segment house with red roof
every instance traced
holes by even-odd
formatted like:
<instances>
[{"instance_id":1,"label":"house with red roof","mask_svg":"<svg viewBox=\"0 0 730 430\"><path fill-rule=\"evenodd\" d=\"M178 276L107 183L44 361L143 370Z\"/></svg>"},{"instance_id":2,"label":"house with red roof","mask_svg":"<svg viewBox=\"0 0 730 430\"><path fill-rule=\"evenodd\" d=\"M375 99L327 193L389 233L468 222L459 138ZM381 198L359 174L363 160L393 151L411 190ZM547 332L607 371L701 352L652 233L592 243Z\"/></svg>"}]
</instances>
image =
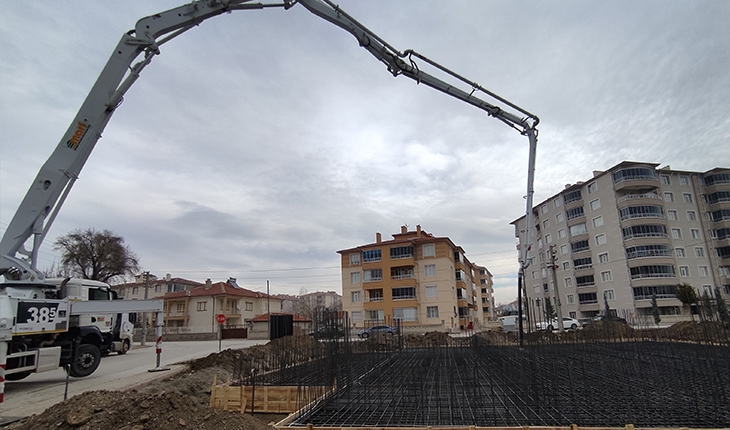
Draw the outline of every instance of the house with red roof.
<instances>
[{"instance_id":1,"label":"house with red roof","mask_svg":"<svg viewBox=\"0 0 730 430\"><path fill-rule=\"evenodd\" d=\"M163 296L164 304L164 324L168 329L177 328L181 332L196 333L213 332L218 330L217 315L221 314L226 317L225 327L245 327L246 320L268 313L270 310L275 312L281 310L282 300L264 293L243 288L237 285L234 277L226 281L214 283L209 279L202 285L187 290L168 293Z\"/></svg>"}]
</instances>

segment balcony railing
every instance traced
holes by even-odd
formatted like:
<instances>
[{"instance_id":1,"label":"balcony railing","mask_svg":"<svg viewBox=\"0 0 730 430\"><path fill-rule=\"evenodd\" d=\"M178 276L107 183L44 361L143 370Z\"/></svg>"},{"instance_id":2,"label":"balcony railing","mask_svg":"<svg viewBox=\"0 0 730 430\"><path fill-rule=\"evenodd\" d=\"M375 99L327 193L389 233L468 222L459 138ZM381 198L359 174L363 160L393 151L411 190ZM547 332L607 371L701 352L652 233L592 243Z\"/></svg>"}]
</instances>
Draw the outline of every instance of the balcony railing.
<instances>
[{"instance_id":1,"label":"balcony railing","mask_svg":"<svg viewBox=\"0 0 730 430\"><path fill-rule=\"evenodd\" d=\"M620 218L621 221L630 220L628 219L647 218L656 218L663 219L665 218L663 214L659 213L636 213L632 214L622 215Z\"/></svg>"},{"instance_id":2,"label":"balcony railing","mask_svg":"<svg viewBox=\"0 0 730 430\"><path fill-rule=\"evenodd\" d=\"M593 267L593 265L591 264L582 264L584 265L575 266L574 269L576 270L580 270L589 269Z\"/></svg>"},{"instance_id":3,"label":"balcony railing","mask_svg":"<svg viewBox=\"0 0 730 430\"><path fill-rule=\"evenodd\" d=\"M413 273L410 273L406 274L400 274L392 275L391 278L393 280L405 279L409 279L414 278L414 274Z\"/></svg>"},{"instance_id":4,"label":"balcony railing","mask_svg":"<svg viewBox=\"0 0 730 430\"><path fill-rule=\"evenodd\" d=\"M394 301L401 300L411 300L416 299L416 296L414 295L402 295L400 296L394 296L393 299Z\"/></svg>"},{"instance_id":5,"label":"balcony railing","mask_svg":"<svg viewBox=\"0 0 730 430\"><path fill-rule=\"evenodd\" d=\"M619 203L630 200L637 199L656 199L663 200L661 196L655 193L645 193L641 194L629 194L621 197L617 199L617 203Z\"/></svg>"},{"instance_id":6,"label":"balcony railing","mask_svg":"<svg viewBox=\"0 0 730 430\"><path fill-rule=\"evenodd\" d=\"M676 274L672 273L642 273L638 274L633 274L631 275L631 279L638 279L659 278L672 278L676 277Z\"/></svg>"},{"instance_id":7,"label":"balcony railing","mask_svg":"<svg viewBox=\"0 0 730 430\"><path fill-rule=\"evenodd\" d=\"M657 237L660 238L666 238L669 236L665 233L655 232L645 232L643 233L638 233L628 234L624 236L624 240L627 240L635 238Z\"/></svg>"},{"instance_id":8,"label":"balcony railing","mask_svg":"<svg viewBox=\"0 0 730 430\"><path fill-rule=\"evenodd\" d=\"M642 250L640 251L627 252L627 259L643 258L648 257L672 257L672 250Z\"/></svg>"},{"instance_id":9,"label":"balcony railing","mask_svg":"<svg viewBox=\"0 0 730 430\"><path fill-rule=\"evenodd\" d=\"M381 302L383 301L383 297L371 297L367 299L367 302Z\"/></svg>"}]
</instances>

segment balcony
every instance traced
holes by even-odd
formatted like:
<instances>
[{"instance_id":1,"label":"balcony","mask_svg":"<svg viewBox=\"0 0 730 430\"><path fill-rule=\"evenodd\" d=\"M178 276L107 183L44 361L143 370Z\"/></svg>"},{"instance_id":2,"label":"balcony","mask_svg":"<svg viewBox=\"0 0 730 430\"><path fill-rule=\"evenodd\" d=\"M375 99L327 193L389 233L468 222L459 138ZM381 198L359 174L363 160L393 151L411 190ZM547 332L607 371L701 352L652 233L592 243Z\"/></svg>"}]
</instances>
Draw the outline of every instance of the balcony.
<instances>
[{"instance_id":1,"label":"balcony","mask_svg":"<svg viewBox=\"0 0 730 430\"><path fill-rule=\"evenodd\" d=\"M663 198L658 194L654 192L647 192L645 193L640 193L636 194L636 193L627 194L617 199L617 205L626 202L636 203L640 203L640 200L647 200L645 199L654 200L658 200L663 201Z\"/></svg>"}]
</instances>

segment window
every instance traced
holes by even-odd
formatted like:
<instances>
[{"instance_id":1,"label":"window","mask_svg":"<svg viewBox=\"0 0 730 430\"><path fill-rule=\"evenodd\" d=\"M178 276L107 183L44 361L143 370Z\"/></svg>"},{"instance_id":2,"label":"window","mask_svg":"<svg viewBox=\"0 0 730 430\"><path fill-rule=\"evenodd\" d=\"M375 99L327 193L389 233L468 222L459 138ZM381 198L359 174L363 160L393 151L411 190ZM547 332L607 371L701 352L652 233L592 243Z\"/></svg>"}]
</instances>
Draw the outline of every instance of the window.
<instances>
[{"instance_id":1,"label":"window","mask_svg":"<svg viewBox=\"0 0 730 430\"><path fill-rule=\"evenodd\" d=\"M363 261L366 262L371 262L380 261L381 259L381 252L380 248L375 250L371 250L363 251Z\"/></svg>"},{"instance_id":2,"label":"window","mask_svg":"<svg viewBox=\"0 0 730 430\"><path fill-rule=\"evenodd\" d=\"M606 237L605 234L601 234L594 237L597 245L603 245L607 243Z\"/></svg>"},{"instance_id":3,"label":"window","mask_svg":"<svg viewBox=\"0 0 730 430\"><path fill-rule=\"evenodd\" d=\"M620 170L613 173L613 180L615 184L617 184L627 180L657 180L657 174L655 170L648 168L637 167L635 168L625 168Z\"/></svg>"},{"instance_id":4,"label":"window","mask_svg":"<svg viewBox=\"0 0 730 430\"><path fill-rule=\"evenodd\" d=\"M352 253L350 254L349 255L350 265L353 266L360 265L360 254L358 253Z\"/></svg>"},{"instance_id":5,"label":"window","mask_svg":"<svg viewBox=\"0 0 730 430\"><path fill-rule=\"evenodd\" d=\"M463 270L459 269L457 270L455 270L455 279L458 281L462 281L466 282L467 281L467 277L465 272Z\"/></svg>"},{"instance_id":6,"label":"window","mask_svg":"<svg viewBox=\"0 0 730 430\"><path fill-rule=\"evenodd\" d=\"M434 298L438 297L438 293L437 286L433 285L428 285L430 286L426 286L426 297L429 298Z\"/></svg>"},{"instance_id":7,"label":"window","mask_svg":"<svg viewBox=\"0 0 730 430\"><path fill-rule=\"evenodd\" d=\"M541 250L544 246L543 247L543 242L542 238L539 238L537 242L539 250L540 248Z\"/></svg>"},{"instance_id":8,"label":"window","mask_svg":"<svg viewBox=\"0 0 730 430\"><path fill-rule=\"evenodd\" d=\"M626 253L627 259L631 259L649 257L672 257L672 252L671 248L667 245L637 245L626 248Z\"/></svg>"},{"instance_id":9,"label":"window","mask_svg":"<svg viewBox=\"0 0 730 430\"><path fill-rule=\"evenodd\" d=\"M381 308L381 310L367 310L365 315L366 321L383 321L384 319L384 312Z\"/></svg>"},{"instance_id":10,"label":"window","mask_svg":"<svg viewBox=\"0 0 730 430\"><path fill-rule=\"evenodd\" d=\"M362 312L360 311L352 311L351 314L351 318L352 322L362 322Z\"/></svg>"},{"instance_id":11,"label":"window","mask_svg":"<svg viewBox=\"0 0 730 430\"><path fill-rule=\"evenodd\" d=\"M132 294L134 295L138 294L138 289L139 291L138 287L133 287L132 290Z\"/></svg>"},{"instance_id":12,"label":"window","mask_svg":"<svg viewBox=\"0 0 730 430\"><path fill-rule=\"evenodd\" d=\"M566 271L570 269L570 262L566 261L567 262L563 262L563 270L567 270Z\"/></svg>"},{"instance_id":13,"label":"window","mask_svg":"<svg viewBox=\"0 0 730 430\"><path fill-rule=\"evenodd\" d=\"M661 181L663 185L669 185L671 184L670 177L667 175L661 175Z\"/></svg>"},{"instance_id":14,"label":"window","mask_svg":"<svg viewBox=\"0 0 730 430\"><path fill-rule=\"evenodd\" d=\"M395 320L410 321L417 321L417 308L393 308L393 317Z\"/></svg>"},{"instance_id":15,"label":"window","mask_svg":"<svg viewBox=\"0 0 730 430\"><path fill-rule=\"evenodd\" d=\"M592 220L593 226L595 229L604 225L602 216L598 216L600 217L597 217Z\"/></svg>"},{"instance_id":16,"label":"window","mask_svg":"<svg viewBox=\"0 0 730 430\"><path fill-rule=\"evenodd\" d=\"M683 197L684 203L692 203L693 201L692 194L690 193L683 193Z\"/></svg>"},{"instance_id":17,"label":"window","mask_svg":"<svg viewBox=\"0 0 730 430\"><path fill-rule=\"evenodd\" d=\"M595 285L594 275L589 275L585 276L582 276L576 277L576 284L578 288L583 287Z\"/></svg>"},{"instance_id":18,"label":"window","mask_svg":"<svg viewBox=\"0 0 730 430\"><path fill-rule=\"evenodd\" d=\"M564 200L565 204L580 200L582 199L581 192L579 189L568 193L564 195Z\"/></svg>"},{"instance_id":19,"label":"window","mask_svg":"<svg viewBox=\"0 0 730 430\"><path fill-rule=\"evenodd\" d=\"M424 268L424 273L426 277L431 277L436 276L436 266L434 265L425 265Z\"/></svg>"},{"instance_id":20,"label":"window","mask_svg":"<svg viewBox=\"0 0 730 430\"><path fill-rule=\"evenodd\" d=\"M609 261L609 254L607 253L602 253L598 255L599 263L608 263Z\"/></svg>"},{"instance_id":21,"label":"window","mask_svg":"<svg viewBox=\"0 0 730 430\"><path fill-rule=\"evenodd\" d=\"M546 234L545 237L545 243L549 244L552 243L552 239L550 234Z\"/></svg>"},{"instance_id":22,"label":"window","mask_svg":"<svg viewBox=\"0 0 730 430\"><path fill-rule=\"evenodd\" d=\"M679 266L679 272L681 277L688 277L690 276L689 267L687 266Z\"/></svg>"},{"instance_id":23,"label":"window","mask_svg":"<svg viewBox=\"0 0 730 430\"><path fill-rule=\"evenodd\" d=\"M695 247L695 253L696 257L701 258L705 257L704 248L702 247Z\"/></svg>"},{"instance_id":24,"label":"window","mask_svg":"<svg viewBox=\"0 0 730 430\"><path fill-rule=\"evenodd\" d=\"M351 275L351 284L359 284L360 282L360 272L352 272Z\"/></svg>"},{"instance_id":25,"label":"window","mask_svg":"<svg viewBox=\"0 0 730 430\"><path fill-rule=\"evenodd\" d=\"M563 213L561 212L562 213L558 213L555 215L556 221L557 224L562 223L564 219Z\"/></svg>"},{"instance_id":26,"label":"window","mask_svg":"<svg viewBox=\"0 0 730 430\"><path fill-rule=\"evenodd\" d=\"M601 278L602 282L608 282L612 281L612 278L611 271L602 271L601 274Z\"/></svg>"},{"instance_id":27,"label":"window","mask_svg":"<svg viewBox=\"0 0 730 430\"><path fill-rule=\"evenodd\" d=\"M185 308L185 304L183 303L179 303L176 308L178 313L180 313L184 312Z\"/></svg>"},{"instance_id":28,"label":"window","mask_svg":"<svg viewBox=\"0 0 730 430\"><path fill-rule=\"evenodd\" d=\"M584 216L584 210L582 206L580 206L566 211L566 220L570 220L582 217Z\"/></svg>"},{"instance_id":29,"label":"window","mask_svg":"<svg viewBox=\"0 0 730 430\"><path fill-rule=\"evenodd\" d=\"M667 202L674 202L674 197L672 192L665 192L664 195L664 200Z\"/></svg>"},{"instance_id":30,"label":"window","mask_svg":"<svg viewBox=\"0 0 730 430\"><path fill-rule=\"evenodd\" d=\"M681 230L678 228L672 228L671 230L672 234L672 238L677 239L681 239L682 235L681 234Z\"/></svg>"},{"instance_id":31,"label":"window","mask_svg":"<svg viewBox=\"0 0 730 430\"><path fill-rule=\"evenodd\" d=\"M554 208L555 206L556 208L560 206L561 204L561 202L559 198L555 198L553 201Z\"/></svg>"},{"instance_id":32,"label":"window","mask_svg":"<svg viewBox=\"0 0 730 430\"><path fill-rule=\"evenodd\" d=\"M697 220L697 216L695 211L691 210L689 211L687 211L687 217L688 221L695 221Z\"/></svg>"},{"instance_id":33,"label":"window","mask_svg":"<svg viewBox=\"0 0 730 430\"><path fill-rule=\"evenodd\" d=\"M698 266L699 276L702 277L707 277L709 276L708 267L709 266Z\"/></svg>"},{"instance_id":34,"label":"window","mask_svg":"<svg viewBox=\"0 0 730 430\"><path fill-rule=\"evenodd\" d=\"M686 176L679 176L680 184L680 185L684 186L688 186L689 184L689 178Z\"/></svg>"},{"instance_id":35,"label":"window","mask_svg":"<svg viewBox=\"0 0 730 430\"><path fill-rule=\"evenodd\" d=\"M157 293L161 292L161 285L157 284L156 286L155 284L155 293Z\"/></svg>"},{"instance_id":36,"label":"window","mask_svg":"<svg viewBox=\"0 0 730 430\"><path fill-rule=\"evenodd\" d=\"M542 214L546 214L548 211L548 210L547 206L543 205L540 209Z\"/></svg>"},{"instance_id":37,"label":"window","mask_svg":"<svg viewBox=\"0 0 730 430\"><path fill-rule=\"evenodd\" d=\"M355 291L351 292L351 301L354 303L360 302L361 300L361 292L359 291Z\"/></svg>"},{"instance_id":38,"label":"window","mask_svg":"<svg viewBox=\"0 0 730 430\"><path fill-rule=\"evenodd\" d=\"M667 237L666 227L662 225L638 225L636 226L628 227L622 229L622 234L624 239L627 240L635 238L652 237Z\"/></svg>"},{"instance_id":39,"label":"window","mask_svg":"<svg viewBox=\"0 0 730 430\"><path fill-rule=\"evenodd\" d=\"M435 244L424 244L422 247L423 256L426 257L434 257L435 255Z\"/></svg>"},{"instance_id":40,"label":"window","mask_svg":"<svg viewBox=\"0 0 730 430\"><path fill-rule=\"evenodd\" d=\"M691 229L691 235L692 239L701 239L700 229Z\"/></svg>"},{"instance_id":41,"label":"window","mask_svg":"<svg viewBox=\"0 0 730 430\"><path fill-rule=\"evenodd\" d=\"M197 302L197 311L206 311L207 306L207 302L205 301L200 301L202 302Z\"/></svg>"},{"instance_id":42,"label":"window","mask_svg":"<svg viewBox=\"0 0 730 430\"><path fill-rule=\"evenodd\" d=\"M363 279L364 282L371 282L382 281L382 269L373 269L371 270L366 270L362 273L364 274Z\"/></svg>"},{"instance_id":43,"label":"window","mask_svg":"<svg viewBox=\"0 0 730 430\"><path fill-rule=\"evenodd\" d=\"M438 318L439 316L439 311L438 306L428 306L427 309L427 318Z\"/></svg>"},{"instance_id":44,"label":"window","mask_svg":"<svg viewBox=\"0 0 730 430\"><path fill-rule=\"evenodd\" d=\"M675 271L673 265L649 265L645 266L631 267L630 270L631 279L663 278L676 277Z\"/></svg>"},{"instance_id":45,"label":"window","mask_svg":"<svg viewBox=\"0 0 730 430\"><path fill-rule=\"evenodd\" d=\"M542 278L545 278L547 275L546 268L541 268L541 274Z\"/></svg>"},{"instance_id":46,"label":"window","mask_svg":"<svg viewBox=\"0 0 730 430\"><path fill-rule=\"evenodd\" d=\"M550 228L549 227L549 220L545 219L542 223L544 229Z\"/></svg>"},{"instance_id":47,"label":"window","mask_svg":"<svg viewBox=\"0 0 730 430\"><path fill-rule=\"evenodd\" d=\"M573 286L572 278L568 277L569 278L564 278L564 283L566 288L572 288Z\"/></svg>"},{"instance_id":48,"label":"window","mask_svg":"<svg viewBox=\"0 0 730 430\"><path fill-rule=\"evenodd\" d=\"M621 222L629 219L644 218L664 218L663 210L661 206L653 205L642 205L638 206L629 206L619 210Z\"/></svg>"},{"instance_id":49,"label":"window","mask_svg":"<svg viewBox=\"0 0 730 430\"><path fill-rule=\"evenodd\" d=\"M677 211L675 210L669 210L667 211L668 219L671 220L677 220Z\"/></svg>"},{"instance_id":50,"label":"window","mask_svg":"<svg viewBox=\"0 0 730 430\"><path fill-rule=\"evenodd\" d=\"M390 259L393 260L393 259L412 258L413 256L413 250L412 246L401 246L395 247L390 248Z\"/></svg>"},{"instance_id":51,"label":"window","mask_svg":"<svg viewBox=\"0 0 730 430\"><path fill-rule=\"evenodd\" d=\"M254 306L253 302L245 302L245 310L248 311L252 311L254 310Z\"/></svg>"},{"instance_id":52,"label":"window","mask_svg":"<svg viewBox=\"0 0 730 430\"><path fill-rule=\"evenodd\" d=\"M567 237L565 230L566 229L562 229L558 230L558 237L561 239L563 239Z\"/></svg>"},{"instance_id":53,"label":"window","mask_svg":"<svg viewBox=\"0 0 730 430\"><path fill-rule=\"evenodd\" d=\"M538 276L538 272L536 271L532 271L532 279L537 279Z\"/></svg>"},{"instance_id":54,"label":"window","mask_svg":"<svg viewBox=\"0 0 730 430\"><path fill-rule=\"evenodd\" d=\"M588 240L584 240L573 243L571 243L571 251L574 252L580 252L589 250L589 244Z\"/></svg>"},{"instance_id":55,"label":"window","mask_svg":"<svg viewBox=\"0 0 730 430\"><path fill-rule=\"evenodd\" d=\"M604 298L608 300L615 300L615 290L611 289L609 289L604 291Z\"/></svg>"},{"instance_id":56,"label":"window","mask_svg":"<svg viewBox=\"0 0 730 430\"><path fill-rule=\"evenodd\" d=\"M392 296L393 300L408 300L416 298L415 287L398 287L396 288L392 288Z\"/></svg>"},{"instance_id":57,"label":"window","mask_svg":"<svg viewBox=\"0 0 730 430\"><path fill-rule=\"evenodd\" d=\"M582 224L577 224L569 227L571 237L574 237L579 235L586 234L587 232L586 224L584 223L580 223Z\"/></svg>"},{"instance_id":58,"label":"window","mask_svg":"<svg viewBox=\"0 0 730 430\"><path fill-rule=\"evenodd\" d=\"M567 297L567 303L569 304L573 304L575 302L573 294L568 294Z\"/></svg>"},{"instance_id":59,"label":"window","mask_svg":"<svg viewBox=\"0 0 730 430\"><path fill-rule=\"evenodd\" d=\"M597 191L597 184L598 183L594 182L590 184L588 184L587 189L588 193L591 194Z\"/></svg>"},{"instance_id":60,"label":"window","mask_svg":"<svg viewBox=\"0 0 730 430\"><path fill-rule=\"evenodd\" d=\"M560 246L560 251L562 255L566 255L569 252L567 244L564 244Z\"/></svg>"},{"instance_id":61,"label":"window","mask_svg":"<svg viewBox=\"0 0 730 430\"><path fill-rule=\"evenodd\" d=\"M590 202L590 207L592 212L593 211L600 209L601 205L600 206L600 201L599 199L595 199Z\"/></svg>"}]
</instances>

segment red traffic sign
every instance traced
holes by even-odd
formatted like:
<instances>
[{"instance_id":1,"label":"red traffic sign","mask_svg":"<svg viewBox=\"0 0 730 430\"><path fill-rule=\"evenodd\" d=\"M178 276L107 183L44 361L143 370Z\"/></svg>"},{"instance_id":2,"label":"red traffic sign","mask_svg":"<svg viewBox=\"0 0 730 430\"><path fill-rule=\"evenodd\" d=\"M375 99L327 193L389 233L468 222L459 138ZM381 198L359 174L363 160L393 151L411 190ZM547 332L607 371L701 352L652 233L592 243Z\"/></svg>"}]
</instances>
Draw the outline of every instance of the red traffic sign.
<instances>
[{"instance_id":1,"label":"red traffic sign","mask_svg":"<svg viewBox=\"0 0 730 430\"><path fill-rule=\"evenodd\" d=\"M223 314L218 314L216 317L216 321L220 324L224 324L226 320L226 316Z\"/></svg>"}]
</instances>

